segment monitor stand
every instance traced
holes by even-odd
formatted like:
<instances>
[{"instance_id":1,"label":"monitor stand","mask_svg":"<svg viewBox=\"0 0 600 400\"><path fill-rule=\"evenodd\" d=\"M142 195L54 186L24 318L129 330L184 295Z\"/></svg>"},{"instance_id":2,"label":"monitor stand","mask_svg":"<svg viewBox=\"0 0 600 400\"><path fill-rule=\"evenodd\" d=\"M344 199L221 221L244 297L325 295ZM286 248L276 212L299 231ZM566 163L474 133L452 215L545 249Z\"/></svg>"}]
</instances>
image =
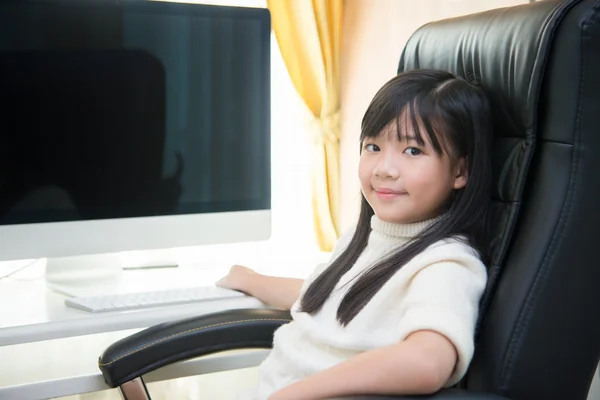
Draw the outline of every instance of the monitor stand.
<instances>
[{"instance_id":1,"label":"monitor stand","mask_svg":"<svg viewBox=\"0 0 600 400\"><path fill-rule=\"evenodd\" d=\"M124 270L136 270L177 267L177 263L171 261L155 259L143 260L138 259L134 260L122 253L109 253L107 254L100 254L54 258L48 258L46 262L45 278L47 287L51 290L67 296L96 296L119 293L124 290L123 286L124 282L123 277Z\"/></svg>"}]
</instances>

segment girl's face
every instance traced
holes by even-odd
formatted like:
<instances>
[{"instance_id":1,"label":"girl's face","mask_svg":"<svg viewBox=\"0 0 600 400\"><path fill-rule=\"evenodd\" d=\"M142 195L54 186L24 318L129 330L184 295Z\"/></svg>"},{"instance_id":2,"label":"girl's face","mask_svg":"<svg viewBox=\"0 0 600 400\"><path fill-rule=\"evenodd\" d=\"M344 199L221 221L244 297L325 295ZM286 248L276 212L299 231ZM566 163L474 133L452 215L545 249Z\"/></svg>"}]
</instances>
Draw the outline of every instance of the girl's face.
<instances>
[{"instance_id":1,"label":"girl's face","mask_svg":"<svg viewBox=\"0 0 600 400\"><path fill-rule=\"evenodd\" d=\"M364 138L359 164L359 176L362 192L377 217L383 221L403 224L423 221L439 215L453 190L463 188L467 182L467 172L464 158L452 163L449 156L439 157L423 134L426 144L420 147L415 139L414 129L410 128L410 124L402 124L407 127L402 140L398 139L395 124L391 124L376 138ZM420 132L425 132L424 127L420 127Z\"/></svg>"}]
</instances>

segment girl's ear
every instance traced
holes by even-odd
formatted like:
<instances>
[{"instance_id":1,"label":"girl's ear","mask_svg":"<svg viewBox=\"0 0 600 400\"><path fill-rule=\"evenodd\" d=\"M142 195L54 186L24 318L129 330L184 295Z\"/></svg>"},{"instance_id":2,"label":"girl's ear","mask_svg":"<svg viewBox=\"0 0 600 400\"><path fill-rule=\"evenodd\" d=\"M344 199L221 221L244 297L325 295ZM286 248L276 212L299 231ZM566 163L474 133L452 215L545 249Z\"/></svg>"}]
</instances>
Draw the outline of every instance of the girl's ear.
<instances>
[{"instance_id":1,"label":"girl's ear","mask_svg":"<svg viewBox=\"0 0 600 400\"><path fill-rule=\"evenodd\" d=\"M467 183L468 179L468 161L466 157L461 157L456 163L454 169L455 176L454 185L454 189L461 189L465 187Z\"/></svg>"}]
</instances>

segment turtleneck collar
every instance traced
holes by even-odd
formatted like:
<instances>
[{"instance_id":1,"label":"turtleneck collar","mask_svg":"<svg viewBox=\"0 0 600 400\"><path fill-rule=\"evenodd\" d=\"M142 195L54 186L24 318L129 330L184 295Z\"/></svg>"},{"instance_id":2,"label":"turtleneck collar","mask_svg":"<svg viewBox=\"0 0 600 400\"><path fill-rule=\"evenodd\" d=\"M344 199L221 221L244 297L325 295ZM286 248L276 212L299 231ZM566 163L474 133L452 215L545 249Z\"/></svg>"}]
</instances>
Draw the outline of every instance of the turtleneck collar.
<instances>
[{"instance_id":1,"label":"turtleneck collar","mask_svg":"<svg viewBox=\"0 0 600 400\"><path fill-rule=\"evenodd\" d=\"M400 224L382 221L374 214L371 219L371 225L372 231L380 233L385 235L402 238L411 238L415 236L427 227L440 219L440 216L424 221L406 224Z\"/></svg>"}]
</instances>

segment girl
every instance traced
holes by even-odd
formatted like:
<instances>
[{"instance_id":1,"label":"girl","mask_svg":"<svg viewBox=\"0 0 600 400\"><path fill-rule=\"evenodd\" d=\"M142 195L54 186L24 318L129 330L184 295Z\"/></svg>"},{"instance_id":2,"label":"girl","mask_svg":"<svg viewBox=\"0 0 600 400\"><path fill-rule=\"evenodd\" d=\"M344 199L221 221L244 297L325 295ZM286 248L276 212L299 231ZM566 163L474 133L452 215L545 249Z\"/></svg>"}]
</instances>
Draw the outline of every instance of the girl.
<instances>
[{"instance_id":1,"label":"girl","mask_svg":"<svg viewBox=\"0 0 600 400\"><path fill-rule=\"evenodd\" d=\"M235 266L218 284L223 287L243 291L275 307L290 310L294 321L276 330L272 351L260 367L258 385L252 399L311 400L362 394L427 394L455 384L463 377L472 358L479 301L485 286L488 236L487 224L491 189L491 121L489 104L481 89L447 72L434 70L415 70L400 74L384 85L371 102L362 121L361 152L358 171L362 194L362 206L356 227L339 239L329 264L318 268L306 281L261 275L241 266Z\"/></svg>"}]
</instances>

